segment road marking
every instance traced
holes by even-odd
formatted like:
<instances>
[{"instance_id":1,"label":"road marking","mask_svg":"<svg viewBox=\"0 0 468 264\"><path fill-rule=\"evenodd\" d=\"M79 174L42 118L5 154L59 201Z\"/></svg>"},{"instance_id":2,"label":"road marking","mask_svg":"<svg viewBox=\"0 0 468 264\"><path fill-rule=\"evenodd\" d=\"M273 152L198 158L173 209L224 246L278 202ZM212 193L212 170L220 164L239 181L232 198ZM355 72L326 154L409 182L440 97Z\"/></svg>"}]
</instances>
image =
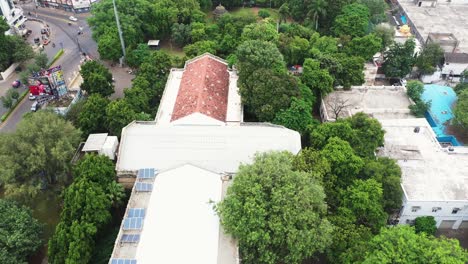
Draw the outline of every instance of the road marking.
<instances>
[{"instance_id":1,"label":"road marking","mask_svg":"<svg viewBox=\"0 0 468 264\"><path fill-rule=\"evenodd\" d=\"M70 23L74 25L78 24L77 23L72 21L70 21L66 19L53 16L49 15L46 15L42 13L39 13L36 15L50 18L57 20L64 21L62 22ZM45 22L47 23L46 20Z\"/></svg>"}]
</instances>

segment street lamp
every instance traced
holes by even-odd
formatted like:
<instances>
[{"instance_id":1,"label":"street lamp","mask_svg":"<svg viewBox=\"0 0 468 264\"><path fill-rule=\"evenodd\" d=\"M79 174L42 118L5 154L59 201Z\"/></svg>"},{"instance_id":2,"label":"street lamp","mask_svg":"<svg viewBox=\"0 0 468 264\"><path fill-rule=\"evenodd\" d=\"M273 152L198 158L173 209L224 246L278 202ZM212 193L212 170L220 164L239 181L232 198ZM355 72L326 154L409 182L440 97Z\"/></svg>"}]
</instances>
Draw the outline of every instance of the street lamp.
<instances>
[{"instance_id":1,"label":"street lamp","mask_svg":"<svg viewBox=\"0 0 468 264\"><path fill-rule=\"evenodd\" d=\"M121 44L122 52L123 56L120 59L120 64L122 68L123 62L124 60L126 55L124 39L123 38L122 32L119 19L116 5L115 0L113 0L114 13L115 15L117 27Z\"/></svg>"}]
</instances>

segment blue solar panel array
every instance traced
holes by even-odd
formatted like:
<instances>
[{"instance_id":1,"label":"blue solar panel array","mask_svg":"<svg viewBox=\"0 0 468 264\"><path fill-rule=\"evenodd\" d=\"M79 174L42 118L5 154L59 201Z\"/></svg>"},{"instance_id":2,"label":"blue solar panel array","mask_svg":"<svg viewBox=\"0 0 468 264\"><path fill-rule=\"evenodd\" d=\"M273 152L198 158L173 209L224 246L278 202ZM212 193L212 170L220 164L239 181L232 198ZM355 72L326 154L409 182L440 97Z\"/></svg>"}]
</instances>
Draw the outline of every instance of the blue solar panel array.
<instances>
[{"instance_id":1,"label":"blue solar panel array","mask_svg":"<svg viewBox=\"0 0 468 264\"><path fill-rule=\"evenodd\" d=\"M138 230L142 228L143 222L143 218L141 217L127 217L126 219L125 217L123 229L126 230Z\"/></svg>"},{"instance_id":2,"label":"blue solar panel array","mask_svg":"<svg viewBox=\"0 0 468 264\"><path fill-rule=\"evenodd\" d=\"M140 234L123 234L121 238L121 242L124 243L135 243L139 241L140 239Z\"/></svg>"},{"instance_id":3,"label":"blue solar panel array","mask_svg":"<svg viewBox=\"0 0 468 264\"><path fill-rule=\"evenodd\" d=\"M147 183L137 182L136 185L136 191L141 192L151 192L153 187L153 184L149 183Z\"/></svg>"},{"instance_id":4,"label":"blue solar panel array","mask_svg":"<svg viewBox=\"0 0 468 264\"><path fill-rule=\"evenodd\" d=\"M140 169L138 172L138 178L143 178L145 179L154 178L156 173L158 171L153 168L146 168L144 169Z\"/></svg>"},{"instance_id":5,"label":"blue solar panel array","mask_svg":"<svg viewBox=\"0 0 468 264\"><path fill-rule=\"evenodd\" d=\"M113 258L115 259L111 259L110 264L136 264L137 262L137 260L133 259L117 259Z\"/></svg>"},{"instance_id":6,"label":"blue solar panel array","mask_svg":"<svg viewBox=\"0 0 468 264\"><path fill-rule=\"evenodd\" d=\"M128 212L128 217L145 217L145 209L143 208L130 208Z\"/></svg>"}]
</instances>

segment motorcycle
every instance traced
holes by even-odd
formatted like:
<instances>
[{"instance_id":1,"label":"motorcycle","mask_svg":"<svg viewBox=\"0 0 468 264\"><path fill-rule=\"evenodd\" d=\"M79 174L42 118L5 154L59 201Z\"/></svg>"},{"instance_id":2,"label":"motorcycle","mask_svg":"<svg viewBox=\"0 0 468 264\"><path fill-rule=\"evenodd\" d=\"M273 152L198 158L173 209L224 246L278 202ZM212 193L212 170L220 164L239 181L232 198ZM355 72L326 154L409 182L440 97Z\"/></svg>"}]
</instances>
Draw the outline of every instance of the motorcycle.
<instances>
[{"instance_id":1,"label":"motorcycle","mask_svg":"<svg viewBox=\"0 0 468 264\"><path fill-rule=\"evenodd\" d=\"M52 47L55 48L56 44L55 46L55 43L52 43Z\"/></svg>"}]
</instances>

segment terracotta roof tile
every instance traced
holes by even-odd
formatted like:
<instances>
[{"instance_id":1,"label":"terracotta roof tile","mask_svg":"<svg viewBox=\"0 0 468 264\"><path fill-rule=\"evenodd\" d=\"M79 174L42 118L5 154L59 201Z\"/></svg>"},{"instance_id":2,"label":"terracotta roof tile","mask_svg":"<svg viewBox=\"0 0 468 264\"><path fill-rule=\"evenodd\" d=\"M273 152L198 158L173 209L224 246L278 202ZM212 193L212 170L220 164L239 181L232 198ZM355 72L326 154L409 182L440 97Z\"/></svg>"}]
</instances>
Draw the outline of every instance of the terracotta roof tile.
<instances>
[{"instance_id":1,"label":"terracotta roof tile","mask_svg":"<svg viewBox=\"0 0 468 264\"><path fill-rule=\"evenodd\" d=\"M224 122L226 118L228 93L229 89L229 74L227 70L227 65L207 55L206 55L186 65L182 78L171 119L173 121L198 112Z\"/></svg>"}]
</instances>

